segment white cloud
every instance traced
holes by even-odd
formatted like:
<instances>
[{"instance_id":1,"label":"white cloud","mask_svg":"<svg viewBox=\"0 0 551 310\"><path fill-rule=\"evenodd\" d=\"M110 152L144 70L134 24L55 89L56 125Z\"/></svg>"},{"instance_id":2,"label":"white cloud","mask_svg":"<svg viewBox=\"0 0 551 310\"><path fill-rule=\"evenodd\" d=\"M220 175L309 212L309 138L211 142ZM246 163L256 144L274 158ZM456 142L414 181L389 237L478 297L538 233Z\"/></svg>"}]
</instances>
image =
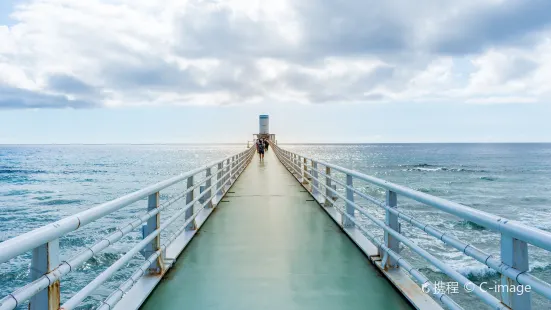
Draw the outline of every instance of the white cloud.
<instances>
[{"instance_id":1,"label":"white cloud","mask_svg":"<svg viewBox=\"0 0 551 310\"><path fill-rule=\"evenodd\" d=\"M14 94L30 94L13 90L6 97L0 92L0 107L39 107L45 98L65 98L60 105L48 102L44 107L149 105L207 105L248 104L260 102L355 103L398 101L451 101L473 103L491 102L495 103L535 101L545 101L550 97L551 53L550 16L538 12L551 8L548 2L536 1L528 3L486 0L452 1L351 1L339 4L326 0L281 1L235 0L222 2L193 0L161 2L121 0L114 2L98 0L32 0L19 5L11 16L17 21L12 27L0 26L0 87L32 91L37 95L15 103ZM458 58L471 59L471 65L467 68Z\"/></svg>"},{"instance_id":2,"label":"white cloud","mask_svg":"<svg viewBox=\"0 0 551 310\"><path fill-rule=\"evenodd\" d=\"M499 51L491 50L482 55L473 59L473 65L478 69L471 75L469 88L473 93L503 92L524 91L528 86L525 82L533 73L537 66L536 62L530 58L530 53L525 51Z\"/></svg>"}]
</instances>

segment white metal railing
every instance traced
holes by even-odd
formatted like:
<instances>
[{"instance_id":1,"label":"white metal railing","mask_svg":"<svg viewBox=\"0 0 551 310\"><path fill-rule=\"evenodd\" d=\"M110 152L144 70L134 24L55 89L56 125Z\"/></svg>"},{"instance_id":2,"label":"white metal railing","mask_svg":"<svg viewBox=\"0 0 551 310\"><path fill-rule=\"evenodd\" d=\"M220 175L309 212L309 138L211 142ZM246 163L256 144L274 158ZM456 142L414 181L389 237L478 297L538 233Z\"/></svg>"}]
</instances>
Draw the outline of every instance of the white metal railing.
<instances>
[{"instance_id":1,"label":"white metal railing","mask_svg":"<svg viewBox=\"0 0 551 310\"><path fill-rule=\"evenodd\" d=\"M335 165L317 160L285 150L272 143L272 147L279 159L298 180L309 187L312 195L318 202L326 207L335 206L336 200L340 199L344 204L343 210L336 209L341 215L343 228L353 227L360 230L362 234L377 246L384 268L403 268L424 288L428 290L438 300L451 309L463 309L448 295L435 288L428 278L410 264L400 253L400 244L405 245L439 270L462 285L471 288L476 297L494 309L531 309L531 293L500 292L500 300L479 287L444 262L437 258L402 234L400 221L406 222L491 268L501 274L501 283L505 285L519 285L529 286L531 290L551 301L551 285L529 273L528 243L547 251L551 251L551 233L453 202ZM458 239L450 233L443 232L404 213L398 207L397 200L398 196L403 196L477 224L501 234L501 257L496 257ZM359 190L355 181L376 186L386 191L386 200L382 201ZM359 222L355 210L384 231L384 242L379 240ZM354 198L358 198L385 209L385 221L379 220ZM345 195L340 194L337 189L337 185L345 190Z\"/></svg>"},{"instance_id":2,"label":"white metal railing","mask_svg":"<svg viewBox=\"0 0 551 310\"><path fill-rule=\"evenodd\" d=\"M0 243L0 263L6 262L28 251L33 251L30 268L31 282L0 300L0 310L14 309L29 299L29 309L58 309L60 304L59 282L61 278L138 227L142 227L143 240L135 245L126 253L62 305L61 309L73 309L118 270L128 263L133 256L140 252L145 258L144 263L116 290L100 305L101 309L110 309L121 299L124 293L129 291L139 278L145 275L160 275L164 272L165 265L163 261L165 250L177 237L187 230L194 230L196 217L206 208L212 208L221 198L249 163L255 151L254 147L247 150L137 191L44 226ZM92 222L145 198L148 200L147 211L142 215L133 217L133 220L119 227L114 232L67 260L60 262L59 238ZM160 191L186 180L186 190L160 205ZM161 212L185 196L186 205L177 211L167 220L161 223ZM184 215L185 222L165 240L161 240L161 232Z\"/></svg>"}]
</instances>

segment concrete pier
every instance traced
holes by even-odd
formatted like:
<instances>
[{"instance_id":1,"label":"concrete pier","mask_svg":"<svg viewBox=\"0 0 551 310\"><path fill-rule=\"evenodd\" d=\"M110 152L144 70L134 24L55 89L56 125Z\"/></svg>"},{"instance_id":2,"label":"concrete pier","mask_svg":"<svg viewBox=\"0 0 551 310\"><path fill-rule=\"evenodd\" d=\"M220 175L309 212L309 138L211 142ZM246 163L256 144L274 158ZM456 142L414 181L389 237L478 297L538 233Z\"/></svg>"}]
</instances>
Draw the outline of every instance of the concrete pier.
<instances>
[{"instance_id":1,"label":"concrete pier","mask_svg":"<svg viewBox=\"0 0 551 310\"><path fill-rule=\"evenodd\" d=\"M271 148L262 163L256 156L226 195L203 226L144 304L141 309L317 309L412 309L411 305L373 265L360 249L351 241L302 186L279 161Z\"/></svg>"}]
</instances>

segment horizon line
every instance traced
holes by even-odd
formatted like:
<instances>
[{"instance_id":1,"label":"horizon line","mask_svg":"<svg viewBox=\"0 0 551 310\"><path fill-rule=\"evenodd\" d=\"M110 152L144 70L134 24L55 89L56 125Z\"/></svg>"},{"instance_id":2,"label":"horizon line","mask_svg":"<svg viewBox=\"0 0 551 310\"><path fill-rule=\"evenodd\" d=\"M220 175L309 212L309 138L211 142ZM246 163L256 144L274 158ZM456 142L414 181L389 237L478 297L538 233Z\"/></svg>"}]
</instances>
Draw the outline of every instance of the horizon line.
<instances>
[{"instance_id":1,"label":"horizon line","mask_svg":"<svg viewBox=\"0 0 551 310\"><path fill-rule=\"evenodd\" d=\"M494 141L482 142L478 141L468 142L454 142L451 141L447 142L282 142L277 145L357 145L380 144L551 144L551 141L529 141L525 142L521 141ZM0 146L44 145L52 146L55 145L127 145L208 145L212 144L223 145L241 145L247 143L237 142L167 142L145 143L135 143L116 142L112 143L0 143Z\"/></svg>"}]
</instances>

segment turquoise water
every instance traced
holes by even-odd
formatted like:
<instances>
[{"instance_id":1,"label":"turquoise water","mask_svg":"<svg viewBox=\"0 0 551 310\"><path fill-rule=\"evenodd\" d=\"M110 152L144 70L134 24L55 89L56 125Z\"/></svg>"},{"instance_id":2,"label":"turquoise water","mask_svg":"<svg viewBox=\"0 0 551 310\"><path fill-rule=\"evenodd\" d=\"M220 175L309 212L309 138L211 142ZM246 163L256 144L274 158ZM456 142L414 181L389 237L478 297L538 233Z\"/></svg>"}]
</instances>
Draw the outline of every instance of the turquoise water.
<instances>
[{"instance_id":1,"label":"turquoise water","mask_svg":"<svg viewBox=\"0 0 551 310\"><path fill-rule=\"evenodd\" d=\"M349 168L443 198L458 202L477 209L521 222L551 232L551 148L551 144L372 144L368 145L295 145L281 146L289 150ZM424 223L432 225L445 232L451 232L461 240L499 257L500 236L477 225L399 196L399 208ZM489 282L485 287L493 287L493 283L499 280L499 275L492 270L410 225L402 222L402 231L424 249L452 266L476 283ZM529 246L531 273L551 283L551 254L538 248ZM434 267L429 265L418 255L406 248L402 251L403 256L435 282L452 282ZM485 305L461 291L450 296L467 309L488 309ZM533 309L551 309L551 302L533 294ZM365 185L364 191L384 201L384 190ZM382 210L365 202L360 203L381 219L385 219ZM383 241L383 233L365 217L362 221Z\"/></svg>"},{"instance_id":2,"label":"turquoise water","mask_svg":"<svg viewBox=\"0 0 551 310\"><path fill-rule=\"evenodd\" d=\"M0 242L93 206L113 199L205 164L245 150L245 145L64 145L60 146L0 146ZM96 241L124 223L130 222L138 212L144 213L147 201L140 201L84 227L60 240L62 260L68 259ZM141 239L141 232L136 230L88 261L82 266L62 279L61 284L62 302L84 286L100 272L113 263ZM4 297L16 288L27 283L30 253L0 265L0 296ZM136 266L143 263L143 257L137 254L126 269L120 271L83 303L83 308L90 308L103 299L134 272ZM185 182L160 193L161 203L175 193L184 191ZM181 200L162 215L162 220L168 218L185 200ZM169 234L170 229L161 236Z\"/></svg>"},{"instance_id":3,"label":"turquoise water","mask_svg":"<svg viewBox=\"0 0 551 310\"><path fill-rule=\"evenodd\" d=\"M4 240L77 212L218 159L246 149L244 145L63 145L59 146L0 146L0 241ZM360 171L434 195L551 231L551 144L368 144L364 145L280 145L287 149ZM499 236L480 227L407 200L399 199L399 207L420 220L436 226L441 230L452 231L459 238L491 253L499 254ZM137 230L86 263L76 271L63 278L61 284L63 301L81 288L96 275L119 258L142 237ZM416 242L475 281L492 281L497 279L496 275L480 264L460 254L416 229L403 224L403 231ZM145 202L139 202L61 239L62 259L66 259L123 223L136 212L145 208ZM0 265L0 296L5 296L15 288L26 283L28 278L29 254ZM85 301L82 308L89 308L107 296L112 289L125 280L132 271L132 267L144 260L138 254L131 263ZM530 259L533 274L551 282L551 255L531 246ZM406 249L403 254L433 280L447 280L437 270ZM469 309L485 308L468 296L459 294L456 299ZM535 309L551 308L551 304L535 297ZM366 186L365 191L382 198L384 193L380 190ZM176 187L160 196L164 199L184 188ZM369 207L372 212L382 218L383 213L375 207ZM377 229L364 219L366 225L381 235Z\"/></svg>"}]
</instances>

